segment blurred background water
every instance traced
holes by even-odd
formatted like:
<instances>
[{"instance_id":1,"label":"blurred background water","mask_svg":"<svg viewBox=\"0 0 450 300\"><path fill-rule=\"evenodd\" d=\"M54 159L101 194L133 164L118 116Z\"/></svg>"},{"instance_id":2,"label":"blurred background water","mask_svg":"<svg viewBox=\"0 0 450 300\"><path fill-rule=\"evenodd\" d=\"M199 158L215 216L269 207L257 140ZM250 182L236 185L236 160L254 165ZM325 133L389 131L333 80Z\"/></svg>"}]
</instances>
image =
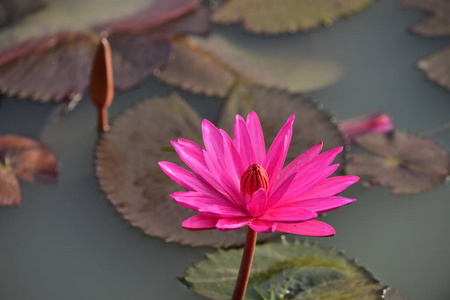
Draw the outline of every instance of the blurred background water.
<instances>
[{"instance_id":1,"label":"blurred background water","mask_svg":"<svg viewBox=\"0 0 450 300\"><path fill-rule=\"evenodd\" d=\"M180 284L176 278L184 275L185 269L214 250L209 248L194 248L166 243L160 239L146 236L139 229L131 227L114 209L100 189L95 176L94 151L99 136L96 131L96 111L86 96L74 110L42 134L48 116L55 106L7 98L0 103L0 134L16 133L42 139L54 150L60 161L60 176L58 185L20 183L23 198L21 207L0 208L0 300L13 300L168 299L203 299ZM430 82L414 65L416 61L449 44L450 40L443 38L423 38L407 33L407 27L423 19L423 13L402 8L398 1L385 0L376 2L365 11L350 18L338 21L329 28L318 28L310 32L272 37L251 35L243 31L240 26L223 27L217 26L214 30L240 47L263 56L281 57L288 62L297 60L330 62L342 71L343 76L337 83L306 95L322 105L340 120L380 109L392 117L397 129L420 134L449 122L450 92ZM407 196L392 195L386 188L364 188L359 184L345 191L345 195L358 198L358 202L328 214L326 221L336 228L336 236L329 238L309 238L324 246L345 250L346 257L357 258L359 263L369 269L381 283L394 287L411 300L450 300L450 242L447 236L450 220L446 214L450 211L449 184L422 194ZM151 77L135 89L117 94L110 110L112 118L141 100L156 95L165 95L175 90L204 117L217 121L222 99L204 97L177 90ZM450 131L431 137L446 148L450 148Z\"/></svg>"}]
</instances>

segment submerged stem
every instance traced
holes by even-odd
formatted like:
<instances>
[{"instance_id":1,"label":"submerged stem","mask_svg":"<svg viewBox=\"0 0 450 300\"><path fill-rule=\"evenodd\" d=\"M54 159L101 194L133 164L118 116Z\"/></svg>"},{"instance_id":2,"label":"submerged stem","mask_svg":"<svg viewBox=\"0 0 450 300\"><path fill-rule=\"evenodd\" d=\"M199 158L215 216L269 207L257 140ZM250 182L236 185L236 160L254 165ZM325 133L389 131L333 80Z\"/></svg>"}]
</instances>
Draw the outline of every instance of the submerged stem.
<instances>
[{"instance_id":1,"label":"submerged stem","mask_svg":"<svg viewBox=\"0 0 450 300\"><path fill-rule=\"evenodd\" d=\"M247 232L247 236L243 254L239 271L232 298L232 300L243 300L244 298L248 283L255 249L257 237L257 233L248 226Z\"/></svg>"}]
</instances>

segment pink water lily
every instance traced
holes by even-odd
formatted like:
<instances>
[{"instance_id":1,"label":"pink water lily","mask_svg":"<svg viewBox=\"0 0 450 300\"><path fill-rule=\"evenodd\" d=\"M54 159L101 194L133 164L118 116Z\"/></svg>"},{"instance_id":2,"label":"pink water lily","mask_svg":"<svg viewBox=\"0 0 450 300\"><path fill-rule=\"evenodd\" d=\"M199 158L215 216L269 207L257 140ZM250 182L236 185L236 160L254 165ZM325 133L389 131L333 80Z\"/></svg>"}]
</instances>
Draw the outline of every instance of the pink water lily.
<instances>
[{"instance_id":1,"label":"pink water lily","mask_svg":"<svg viewBox=\"0 0 450 300\"><path fill-rule=\"evenodd\" d=\"M167 175L188 191L172 193L172 198L181 205L200 213L184 221L182 225L185 229L194 230L216 229L225 231L237 229L247 225L256 232L268 233L276 231L311 236L330 236L336 232L329 224L314 220L318 215L356 201L336 195L360 179L355 176L343 176L329 177L338 168L338 164L330 165L338 153L342 152L342 147L337 148L321 153L322 143L317 144L299 156L283 169L292 134L292 127L295 116L291 116L279 132L267 153L262 128L256 112L251 112L245 121L241 115L236 116L233 139L223 130L215 127L211 122L204 120L202 124L203 138L205 148L194 142L184 139L172 142L173 147L182 160L194 173L190 172L175 164L168 162L159 162L160 167Z\"/></svg>"}]
</instances>

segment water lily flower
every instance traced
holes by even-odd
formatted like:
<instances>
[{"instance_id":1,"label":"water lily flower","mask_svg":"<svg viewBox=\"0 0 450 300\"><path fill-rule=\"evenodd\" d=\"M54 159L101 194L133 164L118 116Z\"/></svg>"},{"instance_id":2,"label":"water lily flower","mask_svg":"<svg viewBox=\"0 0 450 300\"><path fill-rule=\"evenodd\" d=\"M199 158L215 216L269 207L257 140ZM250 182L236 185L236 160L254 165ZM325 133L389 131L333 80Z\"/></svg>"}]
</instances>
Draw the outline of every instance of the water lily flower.
<instances>
[{"instance_id":1,"label":"water lily flower","mask_svg":"<svg viewBox=\"0 0 450 300\"><path fill-rule=\"evenodd\" d=\"M385 114L381 111L376 111L365 115L340 122L339 128L346 138L348 143L353 144L355 137L366 134L381 133L387 132L393 130L394 128L391 117Z\"/></svg>"},{"instance_id":2,"label":"water lily flower","mask_svg":"<svg viewBox=\"0 0 450 300\"><path fill-rule=\"evenodd\" d=\"M291 139L294 114L289 118L276 137L267 153L263 133L259 119L255 112L250 112L246 120L240 115L236 116L233 140L224 130L216 128L208 119L202 122L202 131L205 148L194 142L184 139L172 142L173 147L182 160L194 173L170 162L159 162L160 167L173 180L188 191L172 193L171 197L180 205L200 213L182 222L183 228L191 230L201 230L216 229L225 231L237 229L248 225L255 232L268 233L276 231L311 236L329 236L335 234L334 228L323 222L314 220L318 215L356 201L352 199L336 195L360 179L355 176L342 176L330 177L338 167L338 164L330 165L338 153L342 152L342 146L322 153L322 143L317 144L299 156L289 164L283 168Z\"/></svg>"}]
</instances>

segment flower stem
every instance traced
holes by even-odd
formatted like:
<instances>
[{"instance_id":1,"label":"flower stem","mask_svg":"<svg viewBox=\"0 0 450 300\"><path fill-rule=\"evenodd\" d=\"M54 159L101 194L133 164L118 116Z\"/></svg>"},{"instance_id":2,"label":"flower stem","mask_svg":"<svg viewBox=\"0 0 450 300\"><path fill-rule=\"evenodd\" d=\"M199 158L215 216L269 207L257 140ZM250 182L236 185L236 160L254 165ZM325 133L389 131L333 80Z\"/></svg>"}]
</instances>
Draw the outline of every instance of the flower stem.
<instances>
[{"instance_id":1,"label":"flower stem","mask_svg":"<svg viewBox=\"0 0 450 300\"><path fill-rule=\"evenodd\" d=\"M98 131L102 133L105 132L106 132L109 130L108 111L107 107L102 107L104 108L98 108Z\"/></svg>"},{"instance_id":2,"label":"flower stem","mask_svg":"<svg viewBox=\"0 0 450 300\"><path fill-rule=\"evenodd\" d=\"M246 241L242 258L238 276L232 298L232 300L243 300L244 298L248 283L255 249L257 237L257 233L248 226Z\"/></svg>"}]
</instances>

